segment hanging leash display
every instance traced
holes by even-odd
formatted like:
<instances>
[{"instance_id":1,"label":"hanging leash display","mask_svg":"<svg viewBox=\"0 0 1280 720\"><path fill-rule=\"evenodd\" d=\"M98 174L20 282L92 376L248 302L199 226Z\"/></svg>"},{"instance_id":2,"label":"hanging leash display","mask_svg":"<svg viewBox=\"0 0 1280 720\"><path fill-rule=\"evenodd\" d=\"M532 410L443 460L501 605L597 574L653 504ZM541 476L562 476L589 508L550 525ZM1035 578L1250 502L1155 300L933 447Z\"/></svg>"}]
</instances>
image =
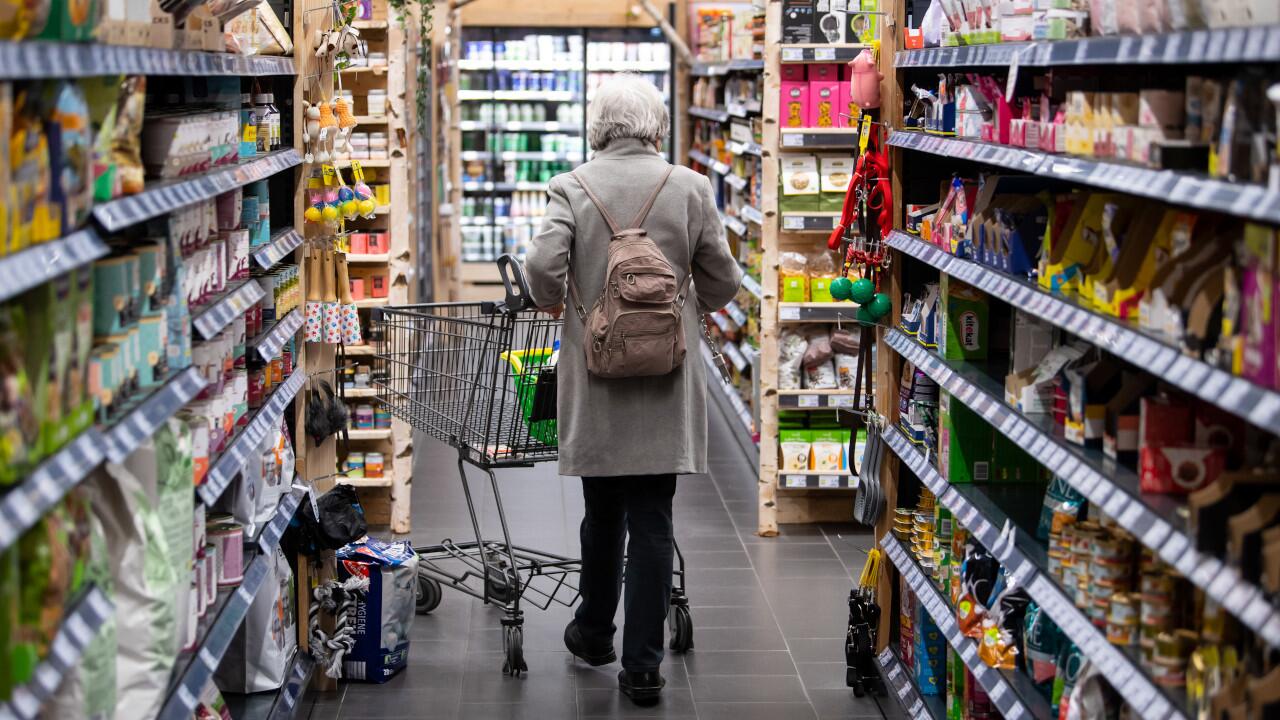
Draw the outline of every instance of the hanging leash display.
<instances>
[{"instance_id":1,"label":"hanging leash display","mask_svg":"<svg viewBox=\"0 0 1280 720\"><path fill-rule=\"evenodd\" d=\"M849 591L849 615L845 646L846 666L846 685L854 690L854 694L859 697L866 695L881 696L885 695L885 687L876 666L875 653L877 631L882 611L875 598L884 556L879 549L871 549L869 553L857 586Z\"/></svg>"}]
</instances>

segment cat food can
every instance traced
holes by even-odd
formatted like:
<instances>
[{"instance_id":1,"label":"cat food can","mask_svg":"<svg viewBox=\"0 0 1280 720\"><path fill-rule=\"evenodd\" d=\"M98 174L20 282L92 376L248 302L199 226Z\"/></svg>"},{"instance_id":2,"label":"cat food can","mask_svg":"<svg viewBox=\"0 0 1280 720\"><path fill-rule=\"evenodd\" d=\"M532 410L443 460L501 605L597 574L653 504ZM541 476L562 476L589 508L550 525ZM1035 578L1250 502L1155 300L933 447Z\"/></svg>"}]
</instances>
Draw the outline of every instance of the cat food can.
<instances>
[{"instance_id":1,"label":"cat food can","mask_svg":"<svg viewBox=\"0 0 1280 720\"><path fill-rule=\"evenodd\" d=\"M209 535L210 539L216 547L216 551L221 561L217 581L219 587L237 586L243 579L244 563L243 547L244 541L243 529L240 525L230 522L226 522L210 528Z\"/></svg>"},{"instance_id":2,"label":"cat food can","mask_svg":"<svg viewBox=\"0 0 1280 720\"><path fill-rule=\"evenodd\" d=\"M379 478L383 477L384 469L384 457L382 453L376 452L369 452L365 454L365 477L370 478Z\"/></svg>"}]
</instances>

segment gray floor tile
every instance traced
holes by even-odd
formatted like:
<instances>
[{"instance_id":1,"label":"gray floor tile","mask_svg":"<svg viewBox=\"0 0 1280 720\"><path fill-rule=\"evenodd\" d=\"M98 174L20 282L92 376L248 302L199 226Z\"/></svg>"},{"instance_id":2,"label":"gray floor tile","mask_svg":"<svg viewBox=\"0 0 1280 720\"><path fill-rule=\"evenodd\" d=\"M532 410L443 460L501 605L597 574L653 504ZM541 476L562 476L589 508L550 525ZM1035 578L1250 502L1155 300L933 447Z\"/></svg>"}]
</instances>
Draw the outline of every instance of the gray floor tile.
<instances>
[{"instance_id":1,"label":"gray floor tile","mask_svg":"<svg viewBox=\"0 0 1280 720\"><path fill-rule=\"evenodd\" d=\"M847 720L855 718L882 718L881 706L895 703L892 699L886 697L878 700L870 697L857 698L849 688L831 690L810 690L808 696L820 720Z\"/></svg>"},{"instance_id":2,"label":"gray floor tile","mask_svg":"<svg viewBox=\"0 0 1280 720\"><path fill-rule=\"evenodd\" d=\"M553 703L543 703L530 702L526 703L465 703L460 706L458 720L549 720L553 718L572 718L576 716L576 708L574 704L564 705Z\"/></svg>"},{"instance_id":3,"label":"gray floor tile","mask_svg":"<svg viewBox=\"0 0 1280 720\"><path fill-rule=\"evenodd\" d=\"M729 607L717 607L699 606L690 611L694 627L695 643L700 630L711 628L737 628L778 627L770 609L765 606Z\"/></svg>"},{"instance_id":4,"label":"gray floor tile","mask_svg":"<svg viewBox=\"0 0 1280 720\"><path fill-rule=\"evenodd\" d=\"M843 634L838 637L831 636L825 637L787 637L788 646L792 656L797 663L810 662L844 662L844 638Z\"/></svg>"},{"instance_id":5,"label":"gray floor tile","mask_svg":"<svg viewBox=\"0 0 1280 720\"><path fill-rule=\"evenodd\" d=\"M727 550L702 550L696 551L686 550L682 548L687 567L691 572L707 568L719 568L728 569L752 567L750 558L742 548Z\"/></svg>"},{"instance_id":6,"label":"gray floor tile","mask_svg":"<svg viewBox=\"0 0 1280 720\"><path fill-rule=\"evenodd\" d=\"M578 689L612 689L616 691L618 686L617 676L621 666L617 662L602 666L592 667L578 660L574 667L574 673ZM667 688L689 688L689 675L685 665L685 656L674 655L668 652L660 670L667 683Z\"/></svg>"},{"instance_id":7,"label":"gray floor tile","mask_svg":"<svg viewBox=\"0 0 1280 720\"><path fill-rule=\"evenodd\" d=\"M790 654L786 650L770 651L713 651L697 649L685 658L685 664L691 677L695 676L736 675L752 676L763 675L797 675L797 669Z\"/></svg>"},{"instance_id":8,"label":"gray floor tile","mask_svg":"<svg viewBox=\"0 0 1280 720\"><path fill-rule=\"evenodd\" d=\"M786 642L780 630L776 626L770 627L735 628L711 628L695 629L695 650L720 651L758 651L787 650Z\"/></svg>"},{"instance_id":9,"label":"gray floor tile","mask_svg":"<svg viewBox=\"0 0 1280 720\"><path fill-rule=\"evenodd\" d=\"M798 663L801 679L807 691L824 690L849 690L845 683L846 673L846 663L842 662L820 662Z\"/></svg>"},{"instance_id":10,"label":"gray floor tile","mask_svg":"<svg viewBox=\"0 0 1280 720\"><path fill-rule=\"evenodd\" d=\"M699 720L816 720L816 714L809 702L792 702L788 703L770 702L751 703L733 702L716 702L712 703L699 703L697 707Z\"/></svg>"},{"instance_id":11,"label":"gray floor tile","mask_svg":"<svg viewBox=\"0 0 1280 720\"><path fill-rule=\"evenodd\" d=\"M799 678L795 676L762 676L728 675L705 676L694 674L690 678L694 696L698 703L731 702L802 702L807 700L804 690Z\"/></svg>"}]
</instances>

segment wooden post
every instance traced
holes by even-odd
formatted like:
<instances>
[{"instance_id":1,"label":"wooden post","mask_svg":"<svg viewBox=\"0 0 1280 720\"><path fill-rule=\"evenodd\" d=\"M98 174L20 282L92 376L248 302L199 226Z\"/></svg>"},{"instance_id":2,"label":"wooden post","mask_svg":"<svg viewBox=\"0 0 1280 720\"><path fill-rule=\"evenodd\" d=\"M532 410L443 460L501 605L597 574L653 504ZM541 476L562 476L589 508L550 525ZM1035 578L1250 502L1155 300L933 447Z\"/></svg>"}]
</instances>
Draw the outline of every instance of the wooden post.
<instances>
[{"instance_id":1,"label":"wooden post","mask_svg":"<svg viewBox=\"0 0 1280 720\"><path fill-rule=\"evenodd\" d=\"M413 197L411 182L412 157L415 145L411 139L415 133L413 106L415 99L407 90L411 85L407 78L415 72L411 63L407 62L406 41L412 35L403 28L413 18L400 18L388 7L387 52L388 61L387 94L394 104L404 109L398 116L389 118L390 167L388 172L391 206L389 215L390 259L388 264L389 304L404 305L412 302L414 294L411 289L416 270L411 222ZM408 534L411 528L412 428L397 418L392 421L391 453L388 459L391 484L388 489L390 504L390 531L395 534Z\"/></svg>"},{"instance_id":2,"label":"wooden post","mask_svg":"<svg viewBox=\"0 0 1280 720\"><path fill-rule=\"evenodd\" d=\"M884 78L881 89L881 122L886 126L882 138L886 136L888 128L901 127L903 111L902 74L894 71L893 60L905 26L905 2L899 0L892 3L883 21L879 66ZM901 378L901 358L884 343L885 328L877 330L876 395L877 412L889 423L896 424L898 391ZM897 506L897 496L900 462L894 453L886 452L879 479L884 492L886 511L876 524L877 543L890 529L894 510ZM877 651L888 645L893 610L891 599L895 582L892 564L885 562L886 568L881 574L877 592L882 609L877 636ZM902 309L902 294L901 269L896 256L882 282L881 292L885 293L893 300L893 308L887 324L896 324ZM902 151L882 146L882 150L889 150L893 198L893 218L896 225L903 217L902 178Z\"/></svg>"},{"instance_id":3,"label":"wooden post","mask_svg":"<svg viewBox=\"0 0 1280 720\"><path fill-rule=\"evenodd\" d=\"M778 336L777 332L778 304L779 215L778 211L779 133L778 116L781 76L780 64L781 16L782 4L780 0L769 0L766 10L765 65L763 72L762 129L762 175L761 208L764 219L761 230L762 259L761 284L763 291L760 325L760 398L759 402L760 436L758 491L758 534L767 538L778 535L778 466L777 421Z\"/></svg>"}]
</instances>

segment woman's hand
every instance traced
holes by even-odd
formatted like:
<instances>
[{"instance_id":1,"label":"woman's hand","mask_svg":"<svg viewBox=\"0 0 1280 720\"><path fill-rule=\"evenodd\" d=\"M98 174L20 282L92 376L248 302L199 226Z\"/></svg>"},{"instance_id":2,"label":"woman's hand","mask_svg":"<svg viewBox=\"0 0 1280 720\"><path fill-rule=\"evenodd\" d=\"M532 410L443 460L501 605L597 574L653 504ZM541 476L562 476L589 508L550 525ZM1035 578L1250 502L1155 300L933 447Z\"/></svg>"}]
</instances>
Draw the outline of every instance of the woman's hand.
<instances>
[{"instance_id":1,"label":"woman's hand","mask_svg":"<svg viewBox=\"0 0 1280 720\"><path fill-rule=\"evenodd\" d=\"M560 318L564 310L564 303L560 303L554 306L537 308L538 311L549 315L556 319Z\"/></svg>"}]
</instances>

